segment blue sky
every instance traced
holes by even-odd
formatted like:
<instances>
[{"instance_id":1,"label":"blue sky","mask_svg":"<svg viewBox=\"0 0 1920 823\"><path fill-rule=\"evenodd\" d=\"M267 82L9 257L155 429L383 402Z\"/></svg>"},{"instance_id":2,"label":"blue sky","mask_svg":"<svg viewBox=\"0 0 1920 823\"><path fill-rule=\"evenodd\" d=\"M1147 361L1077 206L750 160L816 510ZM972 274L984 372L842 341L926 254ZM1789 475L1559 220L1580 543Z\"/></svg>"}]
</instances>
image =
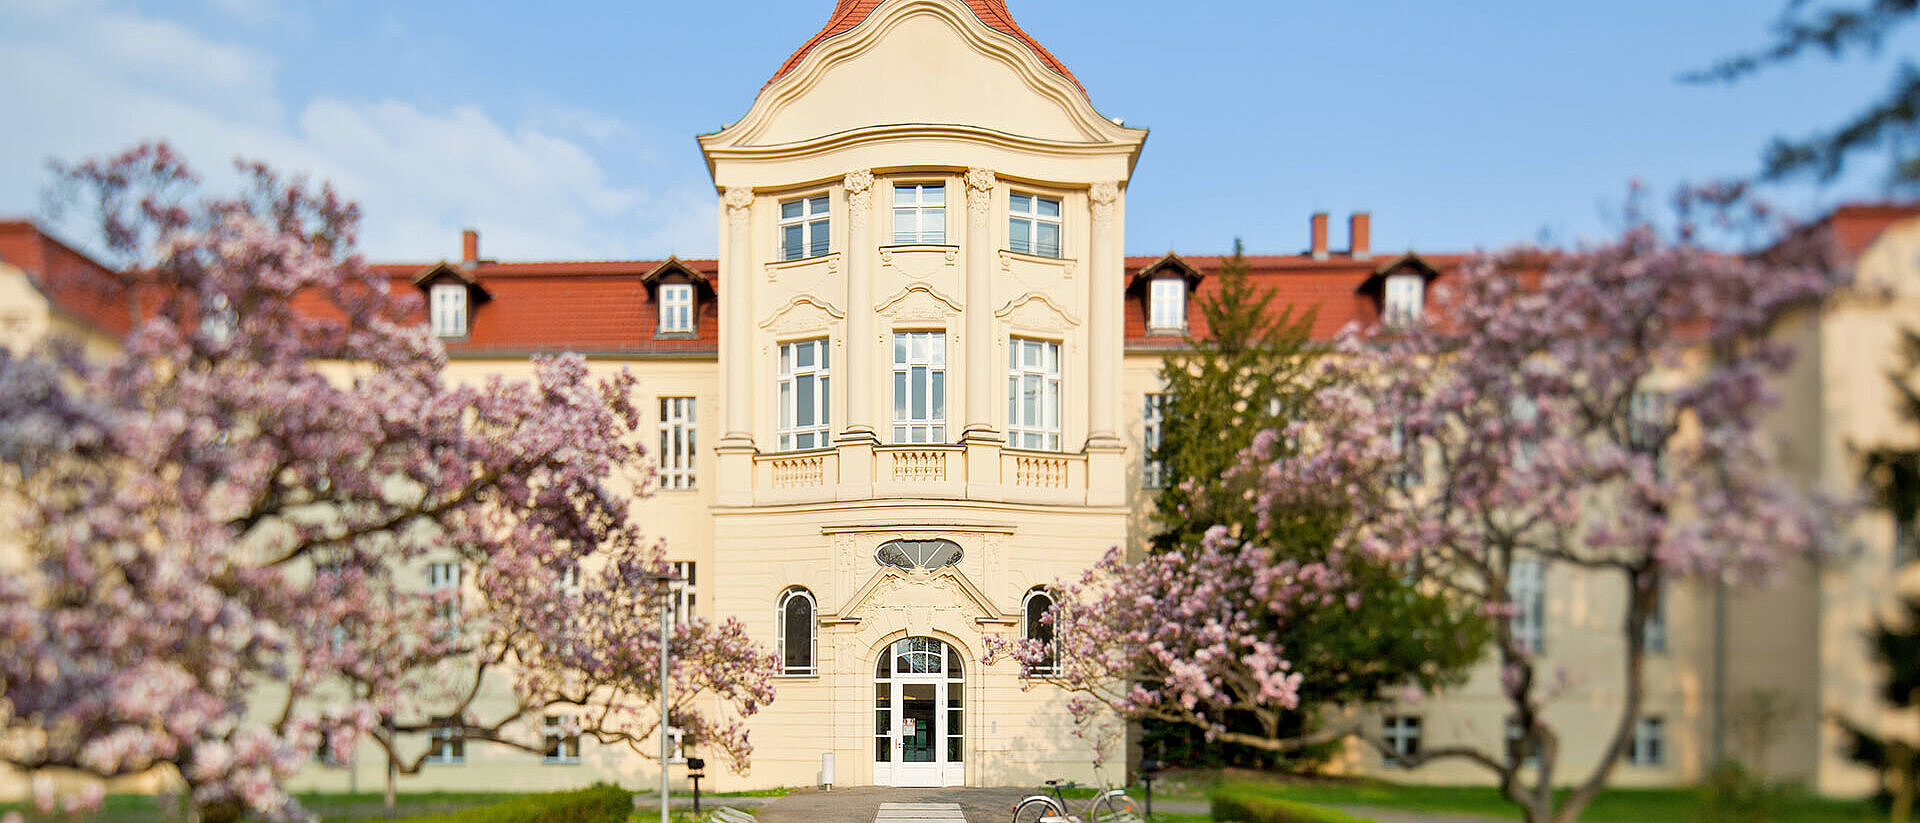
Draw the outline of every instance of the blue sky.
<instances>
[{"instance_id":1,"label":"blue sky","mask_svg":"<svg viewBox=\"0 0 1920 823\"><path fill-rule=\"evenodd\" d=\"M1814 57L1734 86L1681 85L1677 74L1762 41L1785 0L1610 0L1603 2L1391 0L1144 3L1127 0L1008 0L1016 19L1075 71L1103 113L1152 130L1129 195L1128 253L1223 252L1240 236L1252 252L1293 253L1305 246L1310 212L1333 212L1338 248L1348 211L1371 210L1377 250L1462 251L1541 239L1567 243L1606 231L1631 179L1663 191L1679 181L1750 172L1770 136L1805 134L1837 121L1886 88L1896 59L1920 51L1909 33L1878 54L1836 62ZM425 260L458 255L461 227L481 229L485 254L503 259L638 258L715 253L714 193L693 137L739 117L773 70L827 20L833 0L740 0L736 2L363 2L359 0L0 0L0 109L10 114L0 146L0 215L41 214L47 160L105 153L144 139L169 138L211 173L241 154L330 179L367 208L362 247L377 259ZM1772 188L1780 205L1808 215L1845 200L1881 197L1879 167L1868 160L1837 185Z\"/></svg>"}]
</instances>

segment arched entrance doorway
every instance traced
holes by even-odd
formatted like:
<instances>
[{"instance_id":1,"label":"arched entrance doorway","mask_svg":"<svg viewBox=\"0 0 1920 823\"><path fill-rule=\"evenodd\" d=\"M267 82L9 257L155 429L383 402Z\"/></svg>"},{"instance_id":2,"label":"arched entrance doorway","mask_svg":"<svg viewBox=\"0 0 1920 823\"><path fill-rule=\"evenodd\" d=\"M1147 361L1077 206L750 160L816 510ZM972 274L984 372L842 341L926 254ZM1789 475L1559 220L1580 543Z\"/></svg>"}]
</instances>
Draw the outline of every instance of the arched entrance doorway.
<instances>
[{"instance_id":1,"label":"arched entrance doorway","mask_svg":"<svg viewBox=\"0 0 1920 823\"><path fill-rule=\"evenodd\" d=\"M964 679L960 651L936 638L909 636L882 647L875 668L875 784L905 787L938 787L964 784Z\"/></svg>"}]
</instances>

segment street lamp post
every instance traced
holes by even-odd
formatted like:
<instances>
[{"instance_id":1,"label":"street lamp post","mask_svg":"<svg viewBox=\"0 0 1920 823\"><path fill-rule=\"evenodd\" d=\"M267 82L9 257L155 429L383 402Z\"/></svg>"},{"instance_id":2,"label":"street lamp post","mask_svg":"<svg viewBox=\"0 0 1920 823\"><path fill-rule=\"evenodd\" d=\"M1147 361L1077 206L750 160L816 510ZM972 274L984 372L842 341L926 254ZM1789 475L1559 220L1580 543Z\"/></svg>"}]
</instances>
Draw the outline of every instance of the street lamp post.
<instances>
[{"instance_id":1,"label":"street lamp post","mask_svg":"<svg viewBox=\"0 0 1920 823\"><path fill-rule=\"evenodd\" d=\"M660 783L659 790L660 812L660 823L670 823L670 795L669 766L670 752L669 729L670 683L669 643L672 620L670 586L681 579L669 573L649 575L649 580L658 585L657 594L660 604L659 694L660 718L658 730L660 741Z\"/></svg>"}]
</instances>

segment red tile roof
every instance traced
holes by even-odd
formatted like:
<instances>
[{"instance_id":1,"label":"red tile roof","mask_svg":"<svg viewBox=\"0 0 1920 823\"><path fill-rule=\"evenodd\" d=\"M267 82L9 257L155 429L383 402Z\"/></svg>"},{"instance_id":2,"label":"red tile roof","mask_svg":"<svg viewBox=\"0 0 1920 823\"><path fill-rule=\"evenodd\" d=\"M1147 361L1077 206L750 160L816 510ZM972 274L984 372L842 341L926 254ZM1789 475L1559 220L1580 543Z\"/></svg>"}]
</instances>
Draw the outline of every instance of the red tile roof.
<instances>
[{"instance_id":1,"label":"red tile roof","mask_svg":"<svg viewBox=\"0 0 1920 823\"><path fill-rule=\"evenodd\" d=\"M39 229L33 222L24 220L0 220L0 261L22 268L35 287L46 296L57 312L117 338L125 336L133 327L139 306L137 291L122 276Z\"/></svg>"},{"instance_id":2,"label":"red tile roof","mask_svg":"<svg viewBox=\"0 0 1920 823\"><path fill-rule=\"evenodd\" d=\"M967 6L988 26L1011 36L1030 48L1047 66L1073 83L1085 95L1085 89L1065 65L1027 33L1014 21L1003 0L967 0ZM818 45L829 38L853 29L866 19L883 0L838 0L836 7L825 27L796 51L768 81L768 85L788 73Z\"/></svg>"},{"instance_id":3,"label":"red tile roof","mask_svg":"<svg viewBox=\"0 0 1920 823\"><path fill-rule=\"evenodd\" d=\"M1274 290L1274 308L1294 307L1295 312L1315 311L1310 335L1316 340L1328 340L1349 323L1371 324L1378 321L1379 308L1376 299L1360 292L1360 286L1380 270L1405 258L1401 255L1377 255L1359 260L1339 252L1321 261L1307 255L1247 255L1249 279L1255 287ZM1185 339L1181 335L1149 332L1146 288L1130 290L1125 303L1125 345L1128 351L1157 351L1183 348ZM1217 274L1227 257L1215 256L1180 256L1184 262L1200 272L1202 277L1192 298L1217 294L1220 284ZM1457 268L1468 256L1459 254L1419 255L1419 259L1444 274ZM1209 331L1194 298L1187 302L1189 333L1204 337ZM1164 260L1165 256L1126 257L1126 277L1130 280L1143 269Z\"/></svg>"},{"instance_id":4,"label":"red tile roof","mask_svg":"<svg viewBox=\"0 0 1920 823\"><path fill-rule=\"evenodd\" d=\"M634 261L551 261L506 263L482 261L462 270L492 298L470 308L468 337L443 341L449 354L508 356L569 351L591 354L678 356L717 356L718 347L718 305L713 299L697 299L694 335L657 336L658 311L653 292L642 279L664 261L642 260ZM439 264L375 264L374 269L388 276L396 293L419 294L416 277ZM714 282L719 274L716 260L680 260L688 268ZM414 308L421 323L427 322L423 300Z\"/></svg>"}]
</instances>

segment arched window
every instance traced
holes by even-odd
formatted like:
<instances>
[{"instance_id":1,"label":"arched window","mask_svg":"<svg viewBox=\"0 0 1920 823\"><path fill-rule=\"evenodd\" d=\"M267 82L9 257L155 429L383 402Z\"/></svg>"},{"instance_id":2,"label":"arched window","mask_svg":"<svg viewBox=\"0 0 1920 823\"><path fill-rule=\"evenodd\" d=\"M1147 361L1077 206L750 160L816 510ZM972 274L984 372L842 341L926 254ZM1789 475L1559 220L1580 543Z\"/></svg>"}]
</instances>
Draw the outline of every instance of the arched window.
<instances>
[{"instance_id":1,"label":"arched window","mask_svg":"<svg viewBox=\"0 0 1920 823\"><path fill-rule=\"evenodd\" d=\"M811 675L815 673L815 599L804 587L789 587L780 597L778 611L778 634L777 643L781 657L781 673L788 675Z\"/></svg>"},{"instance_id":2,"label":"arched window","mask_svg":"<svg viewBox=\"0 0 1920 823\"><path fill-rule=\"evenodd\" d=\"M1047 617L1054 607L1053 600L1044 587L1036 587L1028 592L1023 602L1023 638L1039 641L1045 646L1046 655L1028 668L1032 675L1051 675L1059 673L1053 620Z\"/></svg>"}]
</instances>

